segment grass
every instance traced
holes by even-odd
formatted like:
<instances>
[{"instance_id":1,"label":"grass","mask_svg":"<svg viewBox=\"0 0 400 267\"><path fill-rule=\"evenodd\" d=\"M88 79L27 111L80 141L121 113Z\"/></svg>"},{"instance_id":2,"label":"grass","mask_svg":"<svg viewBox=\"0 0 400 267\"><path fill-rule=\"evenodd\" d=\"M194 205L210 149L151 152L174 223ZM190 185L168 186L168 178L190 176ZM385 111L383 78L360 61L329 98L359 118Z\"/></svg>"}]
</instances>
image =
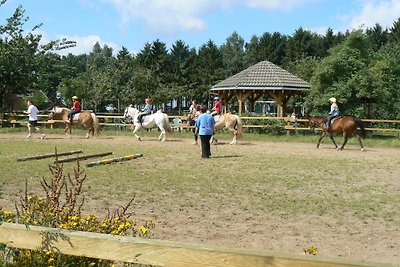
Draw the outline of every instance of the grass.
<instances>
[{"instance_id":1,"label":"grass","mask_svg":"<svg viewBox=\"0 0 400 267\"><path fill-rule=\"evenodd\" d=\"M389 176L396 163L383 158L374 160L357 157L339 157L307 155L300 152L271 154L266 151L242 152L243 146L233 152L229 152L230 146L213 146L214 153L229 155L219 160L211 160L206 164L197 161L199 150L193 146L182 148L180 140L192 138L192 133L174 133L173 137L177 143L169 142L164 146L155 141L140 143L132 138L130 131L102 131L101 140L94 138L88 140L81 138L69 141L64 138L60 129L55 129L60 135L60 140L31 141L20 139L0 143L0 172L2 176L0 187L4 189L2 197L12 201L22 192L24 180L28 178L31 188L40 188L40 178L49 175L48 166L52 160L44 160L17 162L16 157L49 153L56 149L60 152L81 149L87 154L113 151L115 157L139 153L145 155L146 159L85 169L88 177L86 192L89 204L96 210L104 210L113 205L124 204L131 196L136 195L136 206L142 209L160 209L157 205L162 202L163 212L172 212L178 209L191 208L199 210L217 210L221 207L235 207L240 212L266 212L275 216L292 217L298 215L327 216L357 216L360 220L371 219L382 220L400 225L400 194L390 183L386 185L377 179L371 179L371 175ZM278 143L304 143L315 144L318 137L313 135L278 136L255 134L245 134L246 142L266 141L271 144ZM370 138L365 141L367 147L400 147L399 138L388 138L382 139ZM12 133L16 135L26 135L26 129L3 129L0 133ZM110 144L113 136L126 136L126 142ZM71 173L75 163L65 163L65 173ZM147 139L156 138L160 133L154 131L145 134ZM231 135L219 132L218 136L223 139L230 139ZM75 130L75 135L84 135L83 131ZM349 145L357 145L356 140L350 140ZM331 145L329 140L324 140L325 146ZM384 209L375 208L384 205Z\"/></svg>"}]
</instances>

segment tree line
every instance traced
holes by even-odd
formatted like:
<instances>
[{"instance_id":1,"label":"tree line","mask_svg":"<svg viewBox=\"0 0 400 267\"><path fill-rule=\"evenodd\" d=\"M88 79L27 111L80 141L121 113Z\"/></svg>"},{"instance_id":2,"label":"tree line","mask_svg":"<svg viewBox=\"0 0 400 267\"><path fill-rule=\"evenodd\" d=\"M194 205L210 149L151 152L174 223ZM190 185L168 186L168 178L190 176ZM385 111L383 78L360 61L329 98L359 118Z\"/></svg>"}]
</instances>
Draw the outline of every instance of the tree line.
<instances>
[{"instance_id":1,"label":"tree line","mask_svg":"<svg viewBox=\"0 0 400 267\"><path fill-rule=\"evenodd\" d=\"M133 53L124 47L116 51L106 45L95 44L91 52L87 54L60 56L56 50L67 49L75 45L74 41L64 39L42 44L42 36L34 32L43 25L40 24L27 31L25 25L29 18L25 16L25 10L20 5L0 28L0 112L19 108L14 105L16 95L29 95L41 109L45 109L49 103L59 103L61 94L68 104L74 94L84 100L85 108L103 112L108 104L124 107L133 103L142 104L145 97L151 96L156 104L167 103L177 100L179 110L183 99L197 99L202 102L208 101L210 88L215 84L263 60L268 60L310 83L312 88L303 95L294 97L289 101L287 109L294 109L299 106L304 106L308 114L326 114L329 107L328 99L333 96L337 97L342 114L379 119L400 119L400 18L389 28L385 29L378 24L368 29L334 33L333 29L328 29L323 36L300 27L290 36L276 32L272 33L266 32L260 36L255 35L247 42L236 32L232 33L221 46L217 46L213 41L209 40L197 49L189 47L183 40L178 40L169 48L159 39L145 45L139 52ZM0 5L4 4L7 0L1 0Z\"/></svg>"}]
</instances>

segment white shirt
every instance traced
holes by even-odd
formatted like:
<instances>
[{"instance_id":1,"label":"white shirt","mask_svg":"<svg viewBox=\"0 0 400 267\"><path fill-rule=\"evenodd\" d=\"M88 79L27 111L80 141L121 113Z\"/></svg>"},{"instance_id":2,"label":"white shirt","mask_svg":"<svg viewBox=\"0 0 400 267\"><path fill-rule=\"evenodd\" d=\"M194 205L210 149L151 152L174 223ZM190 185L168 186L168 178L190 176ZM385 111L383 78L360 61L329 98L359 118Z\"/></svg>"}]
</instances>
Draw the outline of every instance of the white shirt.
<instances>
[{"instance_id":1,"label":"white shirt","mask_svg":"<svg viewBox=\"0 0 400 267\"><path fill-rule=\"evenodd\" d=\"M32 104L30 105L29 106L27 112L29 115L29 119L27 120L31 121L35 121L39 119L38 118L37 116L39 111L38 111L37 107Z\"/></svg>"}]
</instances>

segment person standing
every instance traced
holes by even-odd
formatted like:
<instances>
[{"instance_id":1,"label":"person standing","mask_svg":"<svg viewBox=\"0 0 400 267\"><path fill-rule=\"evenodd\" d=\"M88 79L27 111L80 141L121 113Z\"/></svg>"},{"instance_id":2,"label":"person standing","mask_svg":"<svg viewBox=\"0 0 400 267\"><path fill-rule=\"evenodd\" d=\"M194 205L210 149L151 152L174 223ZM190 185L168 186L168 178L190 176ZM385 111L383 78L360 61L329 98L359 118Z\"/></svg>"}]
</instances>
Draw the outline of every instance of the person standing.
<instances>
[{"instance_id":1,"label":"person standing","mask_svg":"<svg viewBox=\"0 0 400 267\"><path fill-rule=\"evenodd\" d=\"M211 156L210 141L211 138L213 134L213 129L215 122L214 117L213 119L212 115L207 113L207 107L206 105L202 105L200 109L200 115L198 118L195 123L195 134L197 134L200 136L202 152L202 158L208 158Z\"/></svg>"},{"instance_id":2,"label":"person standing","mask_svg":"<svg viewBox=\"0 0 400 267\"><path fill-rule=\"evenodd\" d=\"M189 124L190 126L194 126L196 121L200 115L200 105L198 105L197 100L193 100L192 103L192 104L189 109ZM196 132L194 127L193 129L194 136L194 140L193 144L196 145L197 145L198 138L198 134Z\"/></svg>"},{"instance_id":3,"label":"person standing","mask_svg":"<svg viewBox=\"0 0 400 267\"><path fill-rule=\"evenodd\" d=\"M81 105L79 101L77 96L73 96L72 98L73 102L73 105L70 112L68 116L69 118L69 120L66 120L66 122L71 124L72 126L73 120L74 115L81 112Z\"/></svg>"},{"instance_id":4,"label":"person standing","mask_svg":"<svg viewBox=\"0 0 400 267\"><path fill-rule=\"evenodd\" d=\"M329 116L328 114L327 121L327 127L329 131L331 127L331 123L333 119L339 116L340 112L339 113L339 108L336 102L336 98L335 97L331 97L329 100L331 104L330 109Z\"/></svg>"},{"instance_id":5,"label":"person standing","mask_svg":"<svg viewBox=\"0 0 400 267\"><path fill-rule=\"evenodd\" d=\"M39 125L38 127L37 119L38 121L38 116L37 116L39 112L36 106L34 105L32 100L28 100L27 103L28 107L27 111L24 111L25 114L28 114L28 130L29 134L28 134L27 138L31 138L32 136L32 128L35 128L41 135L40 139L44 139L46 135L43 132L41 127Z\"/></svg>"}]
</instances>

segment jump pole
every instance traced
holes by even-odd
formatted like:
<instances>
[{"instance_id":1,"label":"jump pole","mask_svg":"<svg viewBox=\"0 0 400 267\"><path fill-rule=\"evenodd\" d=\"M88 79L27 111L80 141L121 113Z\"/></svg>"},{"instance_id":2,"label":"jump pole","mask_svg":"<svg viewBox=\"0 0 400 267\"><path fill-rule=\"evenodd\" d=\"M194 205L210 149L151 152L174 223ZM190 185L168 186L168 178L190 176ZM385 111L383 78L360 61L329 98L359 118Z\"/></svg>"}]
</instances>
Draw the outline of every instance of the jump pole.
<instances>
[{"instance_id":1,"label":"jump pole","mask_svg":"<svg viewBox=\"0 0 400 267\"><path fill-rule=\"evenodd\" d=\"M75 161L79 159L80 160L84 160L89 158L100 157L101 157L113 154L113 152L103 152L105 153L100 153L87 155L79 156L73 158L69 158L61 159L54 161L54 163L61 163Z\"/></svg>"},{"instance_id":2,"label":"jump pole","mask_svg":"<svg viewBox=\"0 0 400 267\"><path fill-rule=\"evenodd\" d=\"M91 167L101 165L109 164L115 162L127 161L129 160L138 158L144 156L141 154L137 154L133 155L129 155L121 157L114 158L101 160L99 161L91 162L86 164L87 167Z\"/></svg>"},{"instance_id":3,"label":"jump pole","mask_svg":"<svg viewBox=\"0 0 400 267\"><path fill-rule=\"evenodd\" d=\"M64 152L56 153L46 154L34 156L21 157L16 160L18 161L35 160L47 158L58 156L72 155L75 154L83 153L83 151L81 150L73 150L75 151Z\"/></svg>"}]
</instances>

